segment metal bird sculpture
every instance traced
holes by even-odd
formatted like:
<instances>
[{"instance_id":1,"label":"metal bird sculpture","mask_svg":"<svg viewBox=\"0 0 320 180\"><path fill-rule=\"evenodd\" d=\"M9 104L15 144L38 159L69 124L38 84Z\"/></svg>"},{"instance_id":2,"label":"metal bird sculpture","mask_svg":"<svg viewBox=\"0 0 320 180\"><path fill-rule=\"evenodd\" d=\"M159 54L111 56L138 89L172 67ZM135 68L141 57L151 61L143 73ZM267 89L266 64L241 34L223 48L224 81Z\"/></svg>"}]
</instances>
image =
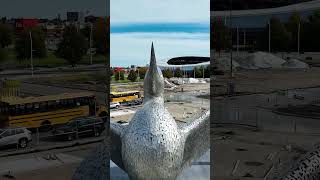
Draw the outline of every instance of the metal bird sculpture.
<instances>
[{"instance_id":1,"label":"metal bird sculpture","mask_svg":"<svg viewBox=\"0 0 320 180\"><path fill-rule=\"evenodd\" d=\"M110 131L112 144L111 151L111 160L127 173L131 180L175 180L179 175L183 169L189 167L193 161L210 149L210 112L206 111L199 117L184 126L179 126L171 115L164 106L164 79L160 70L157 66L153 44L152 42L150 64L144 80L144 100L143 107L138 109L128 125L121 125L117 123L110 122Z\"/></svg>"},{"instance_id":2,"label":"metal bird sculpture","mask_svg":"<svg viewBox=\"0 0 320 180\"><path fill-rule=\"evenodd\" d=\"M273 178L273 179L278 180L319 180L320 178L320 145L317 145L314 150L313 150L309 152L298 161L282 176Z\"/></svg>"}]
</instances>

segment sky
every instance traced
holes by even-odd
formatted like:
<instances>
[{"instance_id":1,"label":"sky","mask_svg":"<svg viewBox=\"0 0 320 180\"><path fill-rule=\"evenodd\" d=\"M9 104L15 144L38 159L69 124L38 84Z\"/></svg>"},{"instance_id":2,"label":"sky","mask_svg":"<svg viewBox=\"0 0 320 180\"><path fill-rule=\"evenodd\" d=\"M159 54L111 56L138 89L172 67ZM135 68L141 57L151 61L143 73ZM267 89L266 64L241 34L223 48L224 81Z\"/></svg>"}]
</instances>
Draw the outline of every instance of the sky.
<instances>
[{"instance_id":1,"label":"sky","mask_svg":"<svg viewBox=\"0 0 320 180\"><path fill-rule=\"evenodd\" d=\"M122 0L111 1L110 7L111 27L111 66L122 66L126 67L132 65L145 65L149 62L151 42L154 42L156 56L158 60L163 60L179 56L209 56L210 42L210 0L160 0L136 0L132 1Z\"/></svg>"},{"instance_id":2,"label":"sky","mask_svg":"<svg viewBox=\"0 0 320 180\"><path fill-rule=\"evenodd\" d=\"M11 18L27 17L32 18L52 18L57 17L58 14L62 14L60 15L64 18L67 11L89 11L93 15L100 16L104 16L108 15L110 11L109 4L109 0L1 0L0 11L0 17L5 16Z\"/></svg>"}]
</instances>

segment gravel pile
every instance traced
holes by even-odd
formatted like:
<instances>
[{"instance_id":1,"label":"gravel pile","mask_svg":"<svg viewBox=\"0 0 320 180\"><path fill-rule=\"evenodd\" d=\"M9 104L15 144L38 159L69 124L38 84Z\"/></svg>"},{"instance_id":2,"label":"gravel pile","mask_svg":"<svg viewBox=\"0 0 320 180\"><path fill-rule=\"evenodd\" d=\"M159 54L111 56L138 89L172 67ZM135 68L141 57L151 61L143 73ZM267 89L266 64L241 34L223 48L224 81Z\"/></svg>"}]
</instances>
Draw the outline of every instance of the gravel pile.
<instances>
[{"instance_id":1,"label":"gravel pile","mask_svg":"<svg viewBox=\"0 0 320 180\"><path fill-rule=\"evenodd\" d=\"M233 60L233 68L236 69L268 69L295 68L299 69L304 68L309 68L308 64L296 59L293 59L285 60L281 58L270 53L262 52L254 52L256 53L252 53L245 57L234 57ZM229 70L230 68L230 58L228 57L222 57L217 59L217 64L218 69L225 70Z\"/></svg>"}]
</instances>

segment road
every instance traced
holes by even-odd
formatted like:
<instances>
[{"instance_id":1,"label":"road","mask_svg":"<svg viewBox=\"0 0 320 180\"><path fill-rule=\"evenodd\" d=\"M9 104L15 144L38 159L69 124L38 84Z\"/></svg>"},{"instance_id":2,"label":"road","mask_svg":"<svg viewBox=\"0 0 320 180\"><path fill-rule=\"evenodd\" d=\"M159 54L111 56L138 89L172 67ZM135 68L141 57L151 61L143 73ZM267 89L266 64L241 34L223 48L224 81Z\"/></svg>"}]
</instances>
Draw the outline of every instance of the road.
<instances>
[{"instance_id":1,"label":"road","mask_svg":"<svg viewBox=\"0 0 320 180\"><path fill-rule=\"evenodd\" d=\"M83 159L87 157L100 143L94 143L90 144L67 148L62 149L58 149L47 151L35 153L28 154L24 154L16 156L4 157L0 158L0 180L10 179L3 176L9 172L18 180L30 179L37 180L44 180L42 179L51 180L57 180L55 179L64 180L71 179L72 175Z\"/></svg>"},{"instance_id":2,"label":"road","mask_svg":"<svg viewBox=\"0 0 320 180\"><path fill-rule=\"evenodd\" d=\"M21 88L20 90L22 94L30 96L50 95L53 95L65 93L83 92L87 92L88 90L81 90L80 89L64 87L60 86L44 85L41 84L27 83L22 82L21 84ZM89 90L89 91L94 92L95 96L96 95L98 103L103 104L105 104L106 97L106 93L102 92L104 91L99 92L91 90Z\"/></svg>"}]
</instances>

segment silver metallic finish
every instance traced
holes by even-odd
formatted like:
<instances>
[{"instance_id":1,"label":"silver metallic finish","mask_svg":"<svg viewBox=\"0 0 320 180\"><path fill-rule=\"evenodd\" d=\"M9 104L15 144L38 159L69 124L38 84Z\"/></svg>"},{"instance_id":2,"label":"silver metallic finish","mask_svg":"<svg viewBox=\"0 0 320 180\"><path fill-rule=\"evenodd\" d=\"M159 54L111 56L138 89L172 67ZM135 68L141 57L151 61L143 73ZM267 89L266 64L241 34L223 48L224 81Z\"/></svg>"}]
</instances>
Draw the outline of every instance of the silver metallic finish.
<instances>
[{"instance_id":1,"label":"silver metallic finish","mask_svg":"<svg viewBox=\"0 0 320 180\"><path fill-rule=\"evenodd\" d=\"M176 179L183 169L189 166L194 159L198 158L208 150L210 146L210 115L209 111L204 112L201 116L185 126L178 127L174 119L164 106L163 91L164 93L164 80L161 72L157 67L153 46L152 44L150 66L145 78L144 85L145 98L143 107L137 111L130 122L126 127L115 123L111 123L110 130L112 141L112 146L111 158L118 166L126 171L132 180L172 180Z\"/></svg>"},{"instance_id":2,"label":"silver metallic finish","mask_svg":"<svg viewBox=\"0 0 320 180\"><path fill-rule=\"evenodd\" d=\"M317 146L315 150L310 152L303 158L294 166L289 171L284 177L280 178L277 179L280 180L319 180L320 178L320 146Z\"/></svg>"},{"instance_id":3,"label":"silver metallic finish","mask_svg":"<svg viewBox=\"0 0 320 180\"><path fill-rule=\"evenodd\" d=\"M152 98L157 97L163 97L164 91L164 79L161 71L160 68L157 67L156 62L155 54L153 44L152 42L151 53L151 57L149 67L147 72L145 76L144 83L144 102L145 102Z\"/></svg>"}]
</instances>

